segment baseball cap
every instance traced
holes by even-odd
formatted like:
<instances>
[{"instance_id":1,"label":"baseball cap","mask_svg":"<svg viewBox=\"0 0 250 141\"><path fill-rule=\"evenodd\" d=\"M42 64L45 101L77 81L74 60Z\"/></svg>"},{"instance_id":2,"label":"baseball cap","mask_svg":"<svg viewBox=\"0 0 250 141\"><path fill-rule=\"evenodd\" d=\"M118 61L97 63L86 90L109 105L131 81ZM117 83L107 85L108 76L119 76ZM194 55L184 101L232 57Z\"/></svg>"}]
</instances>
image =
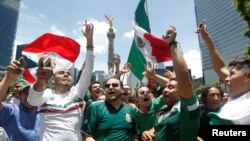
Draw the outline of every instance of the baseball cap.
<instances>
[{"instance_id":1,"label":"baseball cap","mask_svg":"<svg viewBox=\"0 0 250 141\"><path fill-rule=\"evenodd\" d=\"M24 89L30 87L30 83L27 81L23 79L19 79L17 80L16 80L14 84L17 85L17 84L21 84L21 86L18 90L19 93L23 92Z\"/></svg>"}]
</instances>

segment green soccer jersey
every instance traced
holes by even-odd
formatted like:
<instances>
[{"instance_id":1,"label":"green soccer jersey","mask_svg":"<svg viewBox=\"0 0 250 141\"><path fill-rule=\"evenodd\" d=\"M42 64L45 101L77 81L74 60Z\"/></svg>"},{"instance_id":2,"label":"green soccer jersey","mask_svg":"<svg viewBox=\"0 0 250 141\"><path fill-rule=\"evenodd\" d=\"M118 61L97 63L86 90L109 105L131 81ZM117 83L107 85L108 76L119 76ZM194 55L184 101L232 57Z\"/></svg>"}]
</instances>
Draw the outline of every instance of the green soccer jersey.
<instances>
[{"instance_id":1,"label":"green soccer jersey","mask_svg":"<svg viewBox=\"0 0 250 141\"><path fill-rule=\"evenodd\" d=\"M155 141L195 141L198 133L199 127L200 115L200 111L198 102L196 97L194 95L188 100L184 100L182 99L173 106L170 112L167 113L165 112L166 108L162 109L163 113L163 114L159 116L154 126L155 132Z\"/></svg>"},{"instance_id":2,"label":"green soccer jersey","mask_svg":"<svg viewBox=\"0 0 250 141\"><path fill-rule=\"evenodd\" d=\"M149 111L144 113L144 112L140 111L142 110L137 110L136 112L137 128L139 134L141 135L143 132L144 131L150 130L154 125L155 121L157 118L157 113L160 108L164 105L163 97L161 96L159 96L159 97L152 100L150 106Z\"/></svg>"},{"instance_id":3,"label":"green soccer jersey","mask_svg":"<svg viewBox=\"0 0 250 141\"><path fill-rule=\"evenodd\" d=\"M91 135L95 140L100 141L127 141L131 140L133 135L136 134L135 113L134 109L130 106L128 104L122 103L122 105L118 108L120 109L115 109L109 102L105 101L96 101L98 102L94 102L88 107L87 112L84 118L81 130L86 134Z\"/></svg>"}]
</instances>

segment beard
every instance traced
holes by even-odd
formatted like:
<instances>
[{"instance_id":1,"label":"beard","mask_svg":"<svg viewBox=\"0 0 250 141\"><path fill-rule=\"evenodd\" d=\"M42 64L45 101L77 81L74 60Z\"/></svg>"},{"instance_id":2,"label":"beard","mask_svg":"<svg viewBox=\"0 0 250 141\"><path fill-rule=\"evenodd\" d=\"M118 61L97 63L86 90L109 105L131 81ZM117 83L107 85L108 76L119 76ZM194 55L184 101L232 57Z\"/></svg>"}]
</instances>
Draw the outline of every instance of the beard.
<instances>
[{"instance_id":1,"label":"beard","mask_svg":"<svg viewBox=\"0 0 250 141\"><path fill-rule=\"evenodd\" d=\"M106 101L110 102L114 102L120 100L122 95L123 94L106 94Z\"/></svg>"}]
</instances>

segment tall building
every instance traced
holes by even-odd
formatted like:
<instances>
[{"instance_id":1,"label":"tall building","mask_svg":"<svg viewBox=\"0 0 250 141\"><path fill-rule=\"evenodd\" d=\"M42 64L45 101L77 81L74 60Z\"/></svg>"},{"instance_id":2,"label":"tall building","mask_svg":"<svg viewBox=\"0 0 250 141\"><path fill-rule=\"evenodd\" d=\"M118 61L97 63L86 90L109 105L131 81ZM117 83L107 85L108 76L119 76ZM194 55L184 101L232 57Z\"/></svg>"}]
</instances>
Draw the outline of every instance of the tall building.
<instances>
[{"instance_id":1,"label":"tall building","mask_svg":"<svg viewBox=\"0 0 250 141\"><path fill-rule=\"evenodd\" d=\"M18 18L19 11L20 7L20 0L0 0L0 59L0 67L2 67L4 68L10 63L13 51L13 47L16 33Z\"/></svg>"},{"instance_id":2,"label":"tall building","mask_svg":"<svg viewBox=\"0 0 250 141\"><path fill-rule=\"evenodd\" d=\"M233 7L233 0L194 0L195 4L195 9L197 25L205 19L206 23L208 27L208 30L216 45L219 51L222 55L224 59L226 64L236 57L242 54L246 48L249 39L243 36L244 32L246 28L246 24L244 22L243 18L238 15L238 11ZM201 53L202 63L203 76L205 84L219 81L219 78L215 72L211 64L210 57L208 50L203 40L199 37L199 41Z\"/></svg>"}]
</instances>

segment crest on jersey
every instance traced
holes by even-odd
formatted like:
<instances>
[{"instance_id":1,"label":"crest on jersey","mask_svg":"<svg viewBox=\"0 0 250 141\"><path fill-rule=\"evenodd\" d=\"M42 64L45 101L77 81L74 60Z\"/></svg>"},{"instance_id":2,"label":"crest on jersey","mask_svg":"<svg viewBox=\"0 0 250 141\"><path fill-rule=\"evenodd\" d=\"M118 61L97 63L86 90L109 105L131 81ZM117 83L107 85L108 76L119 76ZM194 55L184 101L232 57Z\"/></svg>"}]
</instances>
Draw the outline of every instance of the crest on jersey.
<instances>
[{"instance_id":1,"label":"crest on jersey","mask_svg":"<svg viewBox=\"0 0 250 141\"><path fill-rule=\"evenodd\" d=\"M126 116L126 121L128 122L132 122L131 116L127 113Z\"/></svg>"}]
</instances>

